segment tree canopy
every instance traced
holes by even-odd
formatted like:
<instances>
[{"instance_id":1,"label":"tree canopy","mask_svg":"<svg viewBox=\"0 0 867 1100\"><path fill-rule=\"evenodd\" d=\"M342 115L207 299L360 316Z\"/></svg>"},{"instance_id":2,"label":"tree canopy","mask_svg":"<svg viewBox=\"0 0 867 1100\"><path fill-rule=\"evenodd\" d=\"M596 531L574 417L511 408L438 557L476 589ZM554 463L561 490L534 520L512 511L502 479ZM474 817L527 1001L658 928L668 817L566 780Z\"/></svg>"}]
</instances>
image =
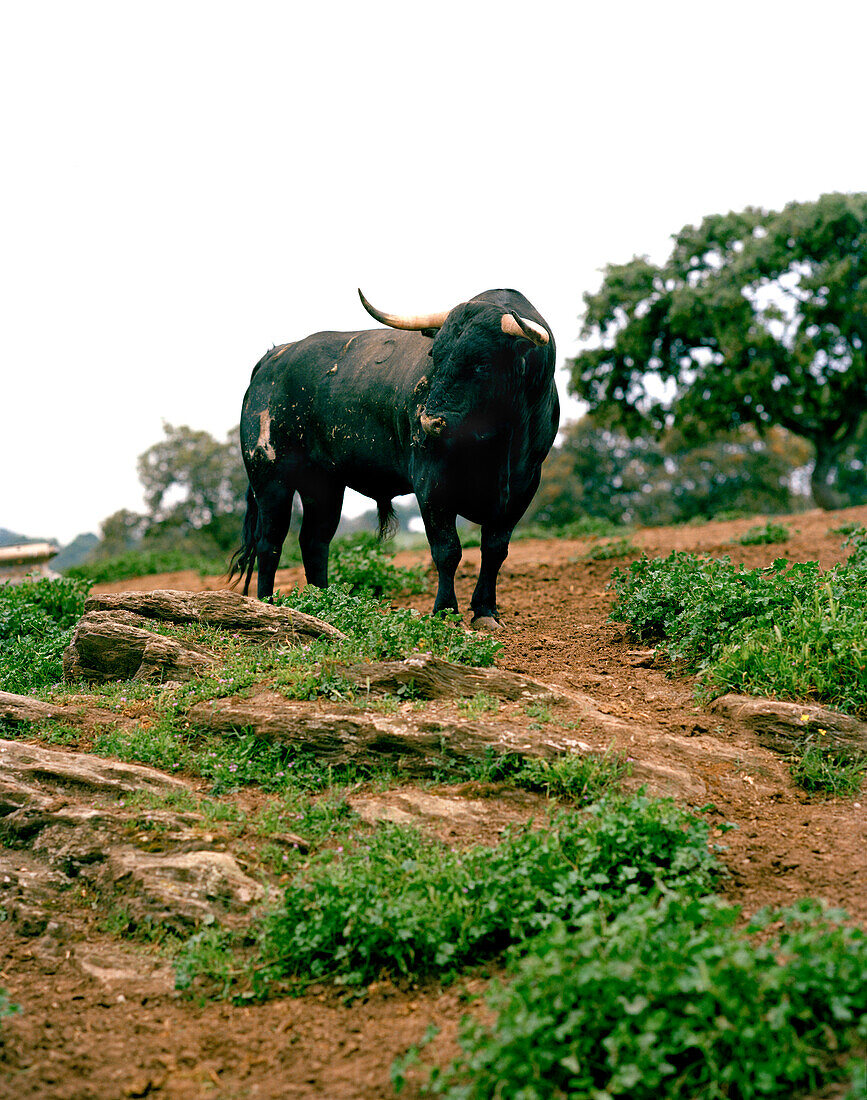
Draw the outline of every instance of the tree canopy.
<instances>
[{"instance_id":1,"label":"tree canopy","mask_svg":"<svg viewBox=\"0 0 867 1100\"><path fill-rule=\"evenodd\" d=\"M844 503L835 492L836 467L842 452L856 441L867 407L867 193L834 194L806 203L791 203L778 213L757 208L705 218L698 227L686 226L676 235L670 258L659 267L644 257L606 268L600 290L584 296L586 309L582 335L589 345L571 361L571 389L607 422L619 424L631 434L675 428L692 443L752 423L761 434L776 424L811 443L815 457L811 486L816 503L829 508Z\"/></svg>"},{"instance_id":2,"label":"tree canopy","mask_svg":"<svg viewBox=\"0 0 867 1100\"><path fill-rule=\"evenodd\" d=\"M658 440L644 435L631 439L624 431L599 424L592 415L564 426L562 438L543 465L541 486L525 520L550 525L565 525L583 516L593 516L619 523L658 525L712 518L722 513L738 511L763 514L791 511L803 505L804 497L797 498L791 487L793 472L809 459L808 445L780 428L771 428L762 439L751 426L690 446L676 429L667 430Z\"/></svg>"},{"instance_id":3,"label":"tree canopy","mask_svg":"<svg viewBox=\"0 0 867 1100\"><path fill-rule=\"evenodd\" d=\"M122 553L145 542L152 546L158 543L163 548L183 548L200 553L223 553L237 545L244 508L247 480L237 440L237 429L229 433L225 442L220 442L206 431L164 423L165 438L148 448L138 459L138 475L143 486L147 511L144 515L122 509L102 522L101 555Z\"/></svg>"}]
</instances>

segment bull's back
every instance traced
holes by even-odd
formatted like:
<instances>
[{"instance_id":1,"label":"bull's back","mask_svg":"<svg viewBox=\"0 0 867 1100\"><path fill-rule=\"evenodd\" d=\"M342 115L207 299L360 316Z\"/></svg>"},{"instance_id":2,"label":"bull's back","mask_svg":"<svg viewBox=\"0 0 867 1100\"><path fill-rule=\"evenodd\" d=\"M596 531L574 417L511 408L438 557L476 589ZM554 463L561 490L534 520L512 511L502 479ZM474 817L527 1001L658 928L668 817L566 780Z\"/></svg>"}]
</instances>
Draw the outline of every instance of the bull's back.
<instances>
[{"instance_id":1,"label":"bull's back","mask_svg":"<svg viewBox=\"0 0 867 1100\"><path fill-rule=\"evenodd\" d=\"M416 333L385 330L367 330L355 332L320 332L297 342L273 348L256 366L244 402L241 425L241 442L248 465L299 463L333 473L348 485L372 496L385 491L382 481L394 476L395 493L407 491L404 485L408 461L410 409L417 384L428 363L430 341Z\"/></svg>"}]
</instances>

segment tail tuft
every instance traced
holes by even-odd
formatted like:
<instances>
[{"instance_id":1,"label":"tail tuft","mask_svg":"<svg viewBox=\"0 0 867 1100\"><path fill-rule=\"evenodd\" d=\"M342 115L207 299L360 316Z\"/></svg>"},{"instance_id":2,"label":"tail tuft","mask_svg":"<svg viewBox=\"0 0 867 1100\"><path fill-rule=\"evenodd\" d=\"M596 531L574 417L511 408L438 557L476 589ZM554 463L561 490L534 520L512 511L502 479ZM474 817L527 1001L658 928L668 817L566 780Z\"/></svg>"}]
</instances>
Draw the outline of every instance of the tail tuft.
<instances>
[{"instance_id":1,"label":"tail tuft","mask_svg":"<svg viewBox=\"0 0 867 1100\"><path fill-rule=\"evenodd\" d=\"M377 501L378 523L378 536L380 540L384 540L392 538L395 534L399 525L391 499Z\"/></svg>"},{"instance_id":2,"label":"tail tuft","mask_svg":"<svg viewBox=\"0 0 867 1100\"><path fill-rule=\"evenodd\" d=\"M241 546L232 557L226 579L234 588L240 580L240 576L246 572L243 594L248 596L251 577L256 563L256 529L258 522L258 506L252 488L248 486L246 497L247 503L247 508L243 522ZM237 573L238 580L232 581Z\"/></svg>"}]
</instances>

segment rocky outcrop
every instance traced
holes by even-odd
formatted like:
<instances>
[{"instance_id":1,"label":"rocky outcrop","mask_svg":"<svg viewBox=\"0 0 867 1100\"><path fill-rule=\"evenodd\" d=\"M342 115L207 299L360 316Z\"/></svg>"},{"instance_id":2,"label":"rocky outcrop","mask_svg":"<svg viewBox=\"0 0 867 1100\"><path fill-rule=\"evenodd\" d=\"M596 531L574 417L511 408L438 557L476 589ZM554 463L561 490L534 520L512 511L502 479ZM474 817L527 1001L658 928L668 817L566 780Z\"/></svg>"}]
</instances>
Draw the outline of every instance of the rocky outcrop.
<instances>
[{"instance_id":1,"label":"rocky outcrop","mask_svg":"<svg viewBox=\"0 0 867 1100\"><path fill-rule=\"evenodd\" d=\"M553 689L521 675L494 668L479 668L453 663L428 653L420 653L399 661L349 665L344 671L359 689L377 693L400 693L401 688L410 688L414 697L429 699L466 697L481 693L502 699L511 700L553 697Z\"/></svg>"},{"instance_id":2,"label":"rocky outcrop","mask_svg":"<svg viewBox=\"0 0 867 1100\"><path fill-rule=\"evenodd\" d=\"M130 796L141 793L166 796L190 794L190 785L150 768L13 741L0 742L0 904L21 933L39 936L47 927L61 894L73 887L94 891L106 907L119 906L131 923L154 922L181 932L215 920L230 924L246 916L265 893L261 884L246 874L221 837L211 833L201 815L167 809L143 810L130 803Z\"/></svg>"},{"instance_id":3,"label":"rocky outcrop","mask_svg":"<svg viewBox=\"0 0 867 1100\"><path fill-rule=\"evenodd\" d=\"M81 679L94 684L121 679L171 681L187 680L214 665L216 658L205 646L190 642L182 642L152 628L159 624L201 624L216 627L258 644L295 644L306 638L343 638L342 633L328 623L290 608L276 607L231 591L189 593L167 590L91 595L64 656L64 677L70 681Z\"/></svg>"},{"instance_id":4,"label":"rocky outcrop","mask_svg":"<svg viewBox=\"0 0 867 1100\"><path fill-rule=\"evenodd\" d=\"M192 593L170 590L93 594L86 600L85 611L130 612L145 618L177 624L198 623L210 625L261 643L283 643L319 637L340 638L346 637L337 628L315 617L290 608L276 606L227 590Z\"/></svg>"}]
</instances>

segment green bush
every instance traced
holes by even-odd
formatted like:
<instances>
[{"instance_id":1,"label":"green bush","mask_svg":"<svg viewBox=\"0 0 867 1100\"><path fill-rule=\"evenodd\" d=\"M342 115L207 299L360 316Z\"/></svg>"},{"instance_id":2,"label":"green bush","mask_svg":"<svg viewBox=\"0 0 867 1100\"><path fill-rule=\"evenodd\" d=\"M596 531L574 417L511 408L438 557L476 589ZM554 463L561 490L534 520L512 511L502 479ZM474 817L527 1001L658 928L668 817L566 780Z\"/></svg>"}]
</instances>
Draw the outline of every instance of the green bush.
<instances>
[{"instance_id":1,"label":"green bush","mask_svg":"<svg viewBox=\"0 0 867 1100\"><path fill-rule=\"evenodd\" d=\"M426 587L424 567L404 568L395 566L392 560L392 554L374 534L367 532L359 532L336 540L331 544L329 574L331 581L345 585L355 595L364 594L375 598L390 597L405 593L422 593Z\"/></svg>"},{"instance_id":2,"label":"green bush","mask_svg":"<svg viewBox=\"0 0 867 1100\"><path fill-rule=\"evenodd\" d=\"M73 626L83 613L89 585L78 579L26 580L19 584L0 585L0 690L23 694L37 692L59 681L62 676L62 653L69 643Z\"/></svg>"},{"instance_id":3,"label":"green bush","mask_svg":"<svg viewBox=\"0 0 867 1100\"><path fill-rule=\"evenodd\" d=\"M411 609L391 608L370 596L356 595L345 585L333 584L325 589L308 586L273 598L276 605L289 606L324 619L352 637L352 659L372 661L401 659L414 652L426 651L456 662L480 666L490 666L503 645L488 633L465 630L458 615L447 613L426 617Z\"/></svg>"},{"instance_id":4,"label":"green bush","mask_svg":"<svg viewBox=\"0 0 867 1100\"><path fill-rule=\"evenodd\" d=\"M867 935L842 925L816 903L803 902L797 908L760 915L746 931L764 936L757 942L736 928L740 910L709 899L683 895L636 899L612 918L604 910L587 909L570 928L561 922L535 940L514 967L514 979L488 996L497 1018L492 1026L468 1020L462 1030L463 1057L444 1074L434 1073L434 1091L455 1100L481 1100L492 1096L544 1100L569 1096L600 1100L752 1100L756 1098L787 1098L845 1074L838 1056L862 1044L867 1034Z\"/></svg>"},{"instance_id":5,"label":"green bush","mask_svg":"<svg viewBox=\"0 0 867 1100\"><path fill-rule=\"evenodd\" d=\"M784 525L770 522L763 525L753 526L735 541L744 546L780 543L788 541L791 536L789 528Z\"/></svg>"},{"instance_id":6,"label":"green bush","mask_svg":"<svg viewBox=\"0 0 867 1100\"><path fill-rule=\"evenodd\" d=\"M767 568L750 570L732 565L729 559L710 560L675 551L667 559L642 559L614 576L617 599L610 617L627 623L637 638L661 642L660 649L688 671L701 671L703 690L710 695L732 690L806 701L815 700L855 714L867 714L867 538L862 534L847 540L853 549L848 560L823 574L815 561L791 565L782 558Z\"/></svg>"},{"instance_id":7,"label":"green bush","mask_svg":"<svg viewBox=\"0 0 867 1100\"><path fill-rule=\"evenodd\" d=\"M583 814L563 813L553 818L549 828L513 833L494 849L478 846L459 853L408 829L383 824L366 843L345 854L327 853L286 886L281 910L269 919L261 943L262 959L256 968L259 981L330 979L352 985L367 983L384 972L396 976L446 975L473 962L481 962L561 921L573 928L588 910L617 911L632 899L662 887L698 895L708 892L719 867L709 850L707 825L671 804L635 796L627 801L614 797L602 799Z\"/></svg>"}]
</instances>

